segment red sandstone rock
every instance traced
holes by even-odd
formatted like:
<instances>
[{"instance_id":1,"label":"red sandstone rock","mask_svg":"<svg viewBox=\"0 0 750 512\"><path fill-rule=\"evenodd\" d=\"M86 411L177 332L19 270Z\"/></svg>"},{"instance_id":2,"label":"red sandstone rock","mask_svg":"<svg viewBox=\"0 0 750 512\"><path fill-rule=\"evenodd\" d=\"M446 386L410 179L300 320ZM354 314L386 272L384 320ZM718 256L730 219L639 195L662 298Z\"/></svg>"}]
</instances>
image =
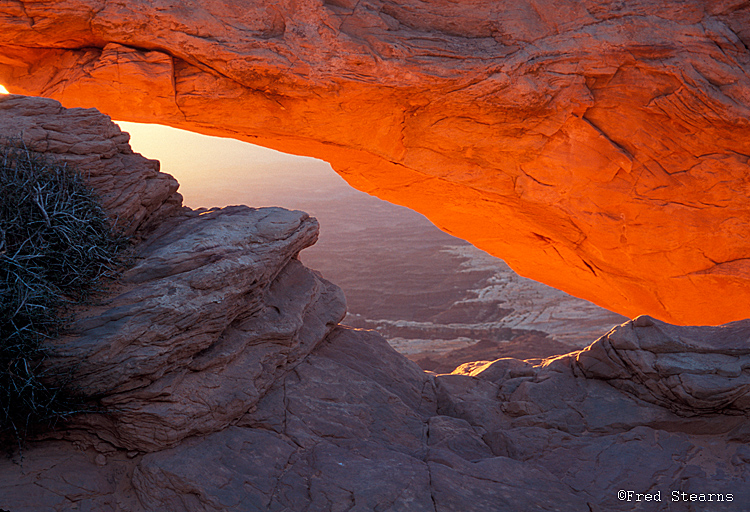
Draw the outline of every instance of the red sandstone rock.
<instances>
[{"instance_id":1,"label":"red sandstone rock","mask_svg":"<svg viewBox=\"0 0 750 512\"><path fill-rule=\"evenodd\" d=\"M88 183L93 187L111 218L116 228L131 236L138 230L144 231L180 209L182 198L176 191L179 184L170 175L159 172L159 162L134 153L128 144L129 135L123 132L107 117L92 109L65 109L58 102L45 99L0 95L0 143L9 138L12 143L22 142L30 150L46 154L58 161L85 172Z\"/></svg>"},{"instance_id":2,"label":"red sandstone rock","mask_svg":"<svg viewBox=\"0 0 750 512\"><path fill-rule=\"evenodd\" d=\"M53 3L7 3L0 7L0 81L13 92L52 96L68 106L94 106L119 119L162 123L212 134L230 136L293 153L324 158L355 187L425 214L440 227L504 259L519 272L629 316L645 313L677 323L721 323L750 316L748 198L748 157L750 150L749 7L737 2L703 0L616 3L605 0L549 2L538 0L454 2L331 1L253 2L234 5L221 2L155 4L144 0L122 3L69 0Z\"/></svg>"},{"instance_id":3,"label":"red sandstone rock","mask_svg":"<svg viewBox=\"0 0 750 512\"><path fill-rule=\"evenodd\" d=\"M234 422L260 399L273 382L311 351L346 313L342 290L305 269L294 256L317 238L318 224L303 212L271 208L231 207L203 213L191 212L165 222L139 248L136 255L143 260L122 275L121 285L103 305L82 313L72 327L74 334L54 341L54 368L75 367L75 385L98 398L113 414L83 416L75 421L109 442L128 449L154 451L174 445L189 436L215 432Z\"/></svg>"},{"instance_id":4,"label":"red sandstone rock","mask_svg":"<svg viewBox=\"0 0 750 512\"><path fill-rule=\"evenodd\" d=\"M428 375L395 351L378 333L335 326L345 311L340 290L300 264L295 254L316 240L317 223L302 212L234 207L162 217L136 249L141 258L102 304L80 315L72 335L54 341L50 366L73 363L80 387L99 396L111 409L105 413L79 417L34 440L20 458L0 458L0 508L14 512L88 510L92 512L354 510L457 511L632 511L635 503L618 499L618 490L661 491L663 500L650 510L673 510L671 491L731 494L734 501L713 504L710 510L731 511L750 500L749 409L750 319L718 328L674 327L645 316L619 326L584 350L535 364L515 359L470 363L449 375ZM106 132L90 140L96 148L109 137ZM15 98L18 109L40 101ZM44 109L36 120L41 126L48 115ZM139 172L148 177L152 169L143 166Z\"/></svg>"},{"instance_id":5,"label":"red sandstone rock","mask_svg":"<svg viewBox=\"0 0 750 512\"><path fill-rule=\"evenodd\" d=\"M693 418L641 399L604 379L583 377L575 353L537 367L515 359L502 359L465 374L429 376L391 349L378 334L338 327L292 370L282 373L259 401L233 425L192 437L173 447L145 453L98 440L94 433L73 432L74 441L40 440L27 450L22 464L0 460L0 507L13 511L67 510L74 501L90 510L158 511L165 510L337 510L356 505L365 510L488 511L633 510L633 503L617 499L619 489L662 490L662 501L651 510L670 510L670 491L732 493L734 502L713 505L716 510L733 511L750 497L745 481L749 468L747 414L730 408L692 409ZM650 329L626 323L621 329L641 330L641 341L662 354L672 343ZM702 347L719 353L732 343L716 338ZM682 335L702 330L681 330L660 324L660 328ZM186 402L185 415L200 409L203 404ZM153 401L170 400L169 387ZM263 351L263 346L249 343L244 350ZM684 368L673 374L683 379L692 373ZM738 364L749 364L745 349ZM734 330L748 329L745 321Z\"/></svg>"}]
</instances>

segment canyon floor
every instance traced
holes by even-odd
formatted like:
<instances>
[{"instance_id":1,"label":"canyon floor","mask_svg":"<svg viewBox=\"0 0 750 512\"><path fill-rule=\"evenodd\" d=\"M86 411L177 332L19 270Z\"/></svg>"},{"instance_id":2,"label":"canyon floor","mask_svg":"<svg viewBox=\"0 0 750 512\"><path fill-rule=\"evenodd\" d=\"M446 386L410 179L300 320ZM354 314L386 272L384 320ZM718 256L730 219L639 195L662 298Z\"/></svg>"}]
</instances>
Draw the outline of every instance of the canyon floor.
<instances>
[{"instance_id":1,"label":"canyon floor","mask_svg":"<svg viewBox=\"0 0 750 512\"><path fill-rule=\"evenodd\" d=\"M347 315L342 323L354 327L378 330L394 348L428 370L447 374L464 362L502 358L538 359L583 348L627 318L515 273L502 261L442 231L420 214L353 189L323 161L278 153L238 141L204 136L161 126L120 123L131 135L131 145L143 154L161 161L162 170L176 176L187 205L194 208L244 204L252 206L278 206L306 211L320 220L321 232L318 242L300 254L302 262L342 288L347 298Z\"/></svg>"}]
</instances>

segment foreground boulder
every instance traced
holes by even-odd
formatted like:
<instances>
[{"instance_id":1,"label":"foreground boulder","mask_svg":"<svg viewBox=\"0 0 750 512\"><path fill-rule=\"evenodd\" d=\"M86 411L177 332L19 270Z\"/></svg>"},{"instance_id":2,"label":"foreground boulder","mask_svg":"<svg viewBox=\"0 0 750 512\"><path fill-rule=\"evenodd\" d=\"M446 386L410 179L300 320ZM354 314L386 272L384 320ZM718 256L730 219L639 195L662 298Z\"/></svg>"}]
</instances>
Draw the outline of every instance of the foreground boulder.
<instances>
[{"instance_id":1,"label":"foreground boulder","mask_svg":"<svg viewBox=\"0 0 750 512\"><path fill-rule=\"evenodd\" d=\"M14 92L54 97L68 106L96 107L122 120L154 122L243 139L280 150L324 158L356 188L422 212L440 227L507 261L518 272L631 317L644 313L680 324L718 324L750 317L748 203L747 184L750 131L750 30L750 6L742 2L703 0L637 2L516 0L509 2L393 1L263 2L173 2L166 6L143 0L124 3L66 0L53 3L4 3L0 8L0 82Z\"/></svg>"},{"instance_id":2,"label":"foreground boulder","mask_svg":"<svg viewBox=\"0 0 750 512\"><path fill-rule=\"evenodd\" d=\"M52 342L51 368L72 369L79 386L107 406L108 412L82 415L31 441L21 454L0 460L0 509L12 511L281 511L296 510L511 511L631 511L649 494L648 510L692 510L691 496L718 511L741 511L750 500L750 417L750 320L715 328L673 326L645 316L617 327L585 349L536 364L512 358L467 363L448 375L427 374L391 348L378 333L338 326L346 308L340 289L299 263L298 252L316 241L318 224L303 212L272 208L231 207L206 211L176 210L149 226L136 250L137 260L100 304L79 314L71 333ZM35 104L54 105L47 100L14 98L20 108ZM41 126L47 118L44 108L37 120Z\"/></svg>"},{"instance_id":3,"label":"foreground boulder","mask_svg":"<svg viewBox=\"0 0 750 512\"><path fill-rule=\"evenodd\" d=\"M259 400L253 390L237 400L233 422L213 422L214 432L204 430L167 449L159 433L181 424L180 417L195 418L193 425L206 426L203 399L189 401L163 384L161 394L152 398L154 438L138 442L140 434L104 432L79 425L77 430L57 433L62 439L36 442L20 459L0 463L0 506L12 511L69 510L76 505L89 510L167 511L196 510L300 510L509 511L632 510L637 503L621 499L621 490L660 497L647 510L689 510L680 493L696 494L714 510L738 511L750 498L746 482L750 474L750 434L746 403L708 413L698 406L689 411L678 401L679 414L601 379L582 376L589 368L580 354L573 354L536 366L512 358L466 366L463 374L429 376L389 347L379 334L337 327L302 360L282 366L276 379ZM617 329L638 330L654 348L667 348L666 324L643 331L630 322ZM226 388L235 386L220 371L199 371L195 378L212 378ZM254 345L250 336L242 349L258 358L267 352L269 343ZM165 404L182 403L181 415L173 414ZM747 349L738 359L741 365L750 365ZM136 420L144 411L119 412ZM694 375L685 369L675 374L678 379ZM602 337L591 349L608 340ZM227 409L217 408L217 418Z\"/></svg>"}]
</instances>

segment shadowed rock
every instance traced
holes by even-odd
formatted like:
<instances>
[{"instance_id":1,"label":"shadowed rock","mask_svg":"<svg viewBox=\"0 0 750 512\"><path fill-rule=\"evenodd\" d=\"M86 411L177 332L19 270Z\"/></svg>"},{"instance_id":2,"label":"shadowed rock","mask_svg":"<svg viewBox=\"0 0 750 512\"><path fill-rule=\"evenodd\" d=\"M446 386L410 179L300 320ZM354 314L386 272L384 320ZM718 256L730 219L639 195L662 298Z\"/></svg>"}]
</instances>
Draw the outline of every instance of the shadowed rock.
<instances>
[{"instance_id":1,"label":"shadowed rock","mask_svg":"<svg viewBox=\"0 0 750 512\"><path fill-rule=\"evenodd\" d=\"M0 95L0 133L4 138L0 142L23 143L29 150L49 155L59 162L67 164L84 172L88 184L95 190L116 228L128 235L146 231L150 224L157 224L180 208L182 197L177 193L178 183L172 176L159 172L159 162L134 154L128 143L130 134L124 133L107 117L92 109L65 109L58 102L45 99Z\"/></svg>"},{"instance_id":2,"label":"shadowed rock","mask_svg":"<svg viewBox=\"0 0 750 512\"><path fill-rule=\"evenodd\" d=\"M119 446L150 451L168 447L191 435L214 432L230 424L255 404L273 382L307 354L345 314L343 292L294 260L297 253L317 239L318 223L302 212L292 212L278 208L258 209L232 207L200 214L192 212L165 222L140 248L141 262L122 276L123 287L106 304L84 314L73 326L76 335L54 341L54 350L63 369L68 361L76 367L76 384L97 397L114 412L108 416L95 415L79 420L97 426L101 438L113 437Z\"/></svg>"},{"instance_id":3,"label":"shadowed rock","mask_svg":"<svg viewBox=\"0 0 750 512\"><path fill-rule=\"evenodd\" d=\"M577 355L576 364L586 377L602 379L644 400L662 405L680 414L689 416L717 412L745 415L750 411L750 321L746 320L719 327L676 327L642 315L629 323L619 326Z\"/></svg>"}]
</instances>

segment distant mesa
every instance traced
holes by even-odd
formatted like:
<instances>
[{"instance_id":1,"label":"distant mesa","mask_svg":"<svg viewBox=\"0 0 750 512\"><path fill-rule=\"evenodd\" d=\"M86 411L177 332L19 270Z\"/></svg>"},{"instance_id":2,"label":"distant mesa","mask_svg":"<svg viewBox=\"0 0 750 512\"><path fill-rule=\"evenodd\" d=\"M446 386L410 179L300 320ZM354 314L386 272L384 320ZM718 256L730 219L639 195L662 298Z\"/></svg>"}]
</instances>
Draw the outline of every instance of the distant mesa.
<instances>
[{"instance_id":1,"label":"distant mesa","mask_svg":"<svg viewBox=\"0 0 750 512\"><path fill-rule=\"evenodd\" d=\"M613 3L604 0L543 2L482 0L464 5L445 0L293 3L260 1L237 8L217 0L196 5L178 0L165 9L141 0L124 4L66 0L54 3L4 4L0 9L0 82L16 93L50 96L69 106L95 107L117 119L167 124L208 134L229 136L292 153L324 158L354 187L423 213L441 228L507 261L518 272L631 317L642 313L680 324L718 324L750 316L750 165L750 23L750 4L706 1Z\"/></svg>"}]
</instances>

